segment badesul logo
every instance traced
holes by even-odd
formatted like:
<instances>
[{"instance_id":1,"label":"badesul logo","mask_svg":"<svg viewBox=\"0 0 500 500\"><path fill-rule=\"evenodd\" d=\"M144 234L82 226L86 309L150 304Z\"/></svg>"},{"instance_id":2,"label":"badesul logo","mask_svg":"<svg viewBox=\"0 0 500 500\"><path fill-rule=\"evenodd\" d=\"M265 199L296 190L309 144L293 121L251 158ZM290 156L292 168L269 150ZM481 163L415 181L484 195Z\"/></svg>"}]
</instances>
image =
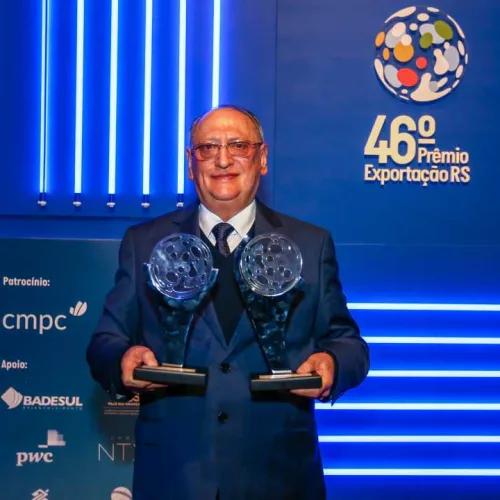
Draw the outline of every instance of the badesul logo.
<instances>
[{"instance_id":1,"label":"badesul logo","mask_svg":"<svg viewBox=\"0 0 500 500\"><path fill-rule=\"evenodd\" d=\"M1 398L8 408L8 410L12 410L21 406L23 410L70 410L77 411L82 410L83 405L80 401L80 397L74 396L29 396L23 395L12 387L11 387L2 394Z\"/></svg>"},{"instance_id":2,"label":"badesul logo","mask_svg":"<svg viewBox=\"0 0 500 500\"><path fill-rule=\"evenodd\" d=\"M20 331L34 331L41 335L52 330L63 331L67 329L67 324L68 316L64 314L55 315L47 314L19 313L8 313L3 315L1 321L1 325L4 330L15 332ZM78 301L75 305L70 307L68 311L68 315L74 317L81 317L87 312L88 306L87 302L82 301Z\"/></svg>"}]
</instances>

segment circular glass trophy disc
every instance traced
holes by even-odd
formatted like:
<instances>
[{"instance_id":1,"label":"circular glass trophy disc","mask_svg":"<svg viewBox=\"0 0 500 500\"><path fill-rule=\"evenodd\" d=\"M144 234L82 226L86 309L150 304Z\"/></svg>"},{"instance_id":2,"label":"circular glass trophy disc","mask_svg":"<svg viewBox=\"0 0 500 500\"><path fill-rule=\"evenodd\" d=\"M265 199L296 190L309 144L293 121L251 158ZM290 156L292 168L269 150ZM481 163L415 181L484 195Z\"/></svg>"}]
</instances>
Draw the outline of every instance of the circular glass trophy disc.
<instances>
[{"instance_id":1,"label":"circular glass trophy disc","mask_svg":"<svg viewBox=\"0 0 500 500\"><path fill-rule=\"evenodd\" d=\"M149 263L149 270L152 283L159 292L168 297L175 299L189 299L206 291L209 286L209 280L213 266L213 259L208 247L199 237L189 234L177 233L166 237L157 243L152 252Z\"/></svg>"},{"instance_id":2,"label":"circular glass trophy disc","mask_svg":"<svg viewBox=\"0 0 500 500\"><path fill-rule=\"evenodd\" d=\"M266 296L279 296L292 289L300 279L302 268L302 257L299 249L293 241L284 235L271 233L255 236L246 246L242 253L239 265L241 274L252 291L258 294Z\"/></svg>"}]
</instances>

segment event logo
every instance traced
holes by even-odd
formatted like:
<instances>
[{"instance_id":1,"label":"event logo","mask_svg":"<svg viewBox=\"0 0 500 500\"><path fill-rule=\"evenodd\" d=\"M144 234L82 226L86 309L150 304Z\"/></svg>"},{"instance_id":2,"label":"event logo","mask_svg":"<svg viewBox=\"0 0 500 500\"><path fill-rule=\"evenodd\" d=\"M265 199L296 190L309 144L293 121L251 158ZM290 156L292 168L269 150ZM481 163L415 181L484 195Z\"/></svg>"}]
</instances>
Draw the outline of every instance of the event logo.
<instances>
[{"instance_id":1,"label":"event logo","mask_svg":"<svg viewBox=\"0 0 500 500\"><path fill-rule=\"evenodd\" d=\"M29 452L24 451L16 453L16 466L21 467L28 463L53 463L54 459L54 455L52 451L45 451ZM38 445L38 448L43 450L55 447L64 447L66 443L62 434L59 434L57 430L47 430L47 443Z\"/></svg>"},{"instance_id":2,"label":"event logo","mask_svg":"<svg viewBox=\"0 0 500 500\"><path fill-rule=\"evenodd\" d=\"M386 20L384 29L377 34L375 42L377 49L375 69L380 80L390 92L405 101L423 103L435 101L450 93L460 83L468 58L463 31L453 18L435 8L413 6L398 11ZM437 125L436 118L429 114L415 118L406 114L391 118L382 113L376 117L364 148L365 161L364 180L382 186L389 184L413 184L423 187L446 184L457 185L468 184L471 180L470 154L456 145L442 147L436 139Z\"/></svg>"},{"instance_id":3,"label":"event logo","mask_svg":"<svg viewBox=\"0 0 500 500\"><path fill-rule=\"evenodd\" d=\"M122 486L115 488L111 494L111 500L132 500L132 495L131 491L127 488Z\"/></svg>"},{"instance_id":4,"label":"event logo","mask_svg":"<svg viewBox=\"0 0 500 500\"><path fill-rule=\"evenodd\" d=\"M81 410L83 405L80 401L80 397L72 396L24 396L12 387L11 387L2 394L1 398L10 410L14 409L22 405L23 409L30 410Z\"/></svg>"},{"instance_id":5,"label":"event logo","mask_svg":"<svg viewBox=\"0 0 500 500\"><path fill-rule=\"evenodd\" d=\"M4 329L14 331L37 331L40 335L53 329L63 331L67 329L66 321L68 319L66 315L62 314L55 316L48 314L18 313L19 314L7 313L2 318L2 325ZM75 306L69 307L69 315L75 317L81 317L87 312L87 302L78 301Z\"/></svg>"},{"instance_id":6,"label":"event logo","mask_svg":"<svg viewBox=\"0 0 500 500\"><path fill-rule=\"evenodd\" d=\"M468 55L464 31L452 17L436 8L411 6L398 11L386 20L383 28L377 35L375 40L376 52L374 65L377 76L387 90L402 100L422 103L435 101L447 95L459 85L468 62Z\"/></svg>"},{"instance_id":7,"label":"event logo","mask_svg":"<svg viewBox=\"0 0 500 500\"><path fill-rule=\"evenodd\" d=\"M387 116L378 114L364 148L365 157L376 157L378 163L365 163L365 170L364 181L378 182L381 186L392 183L414 183L423 187L435 184L466 184L470 182L471 176L471 169L469 165L470 154L457 147L453 150L442 150L437 146L435 137L436 125L435 119L429 115L424 115L416 122L412 117L405 115L395 117L389 124L389 139L382 139ZM390 159L395 166L386 166Z\"/></svg>"},{"instance_id":8,"label":"event logo","mask_svg":"<svg viewBox=\"0 0 500 500\"><path fill-rule=\"evenodd\" d=\"M135 456L135 442L133 442L130 436L110 437L111 442L107 444L98 443L97 452L99 462L103 461L107 461L123 463L133 463Z\"/></svg>"},{"instance_id":9,"label":"event logo","mask_svg":"<svg viewBox=\"0 0 500 500\"><path fill-rule=\"evenodd\" d=\"M44 490L40 489L38 489L32 493L32 499L35 500L47 500L49 499L48 492L49 494L49 489Z\"/></svg>"}]
</instances>

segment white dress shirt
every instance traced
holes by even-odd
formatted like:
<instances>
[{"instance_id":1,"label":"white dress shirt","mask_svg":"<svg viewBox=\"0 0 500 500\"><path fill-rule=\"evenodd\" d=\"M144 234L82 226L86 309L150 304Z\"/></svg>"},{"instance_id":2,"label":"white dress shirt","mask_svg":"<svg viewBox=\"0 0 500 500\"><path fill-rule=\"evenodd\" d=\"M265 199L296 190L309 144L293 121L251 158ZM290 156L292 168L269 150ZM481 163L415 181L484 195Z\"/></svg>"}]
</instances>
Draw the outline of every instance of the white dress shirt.
<instances>
[{"instance_id":1,"label":"white dress shirt","mask_svg":"<svg viewBox=\"0 0 500 500\"><path fill-rule=\"evenodd\" d=\"M239 245L243 238L249 231L254 223L256 214L256 203L255 200L240 212L226 222L233 226L234 230L228 237L227 241L231 252ZM221 218L207 209L204 205L200 203L199 210L199 228L214 246L216 242L216 239L212 232L213 229L218 223L223 222Z\"/></svg>"}]
</instances>

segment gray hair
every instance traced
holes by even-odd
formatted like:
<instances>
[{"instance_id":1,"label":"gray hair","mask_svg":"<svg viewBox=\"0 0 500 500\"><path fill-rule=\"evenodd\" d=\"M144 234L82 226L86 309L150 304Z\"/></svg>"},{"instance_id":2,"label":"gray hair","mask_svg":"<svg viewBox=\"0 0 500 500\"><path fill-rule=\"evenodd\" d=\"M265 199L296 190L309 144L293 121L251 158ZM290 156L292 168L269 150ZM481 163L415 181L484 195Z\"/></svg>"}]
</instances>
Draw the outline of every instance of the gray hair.
<instances>
[{"instance_id":1,"label":"gray hair","mask_svg":"<svg viewBox=\"0 0 500 500\"><path fill-rule=\"evenodd\" d=\"M225 104L213 108L208 112L220 109L232 109L237 111L248 117L252 122L259 137L259 142L264 142L264 134L262 126L260 121L254 113L245 108L235 105L229 104ZM200 122L207 113L194 119L191 125L190 130L190 143L192 147L193 141L196 130Z\"/></svg>"}]
</instances>

